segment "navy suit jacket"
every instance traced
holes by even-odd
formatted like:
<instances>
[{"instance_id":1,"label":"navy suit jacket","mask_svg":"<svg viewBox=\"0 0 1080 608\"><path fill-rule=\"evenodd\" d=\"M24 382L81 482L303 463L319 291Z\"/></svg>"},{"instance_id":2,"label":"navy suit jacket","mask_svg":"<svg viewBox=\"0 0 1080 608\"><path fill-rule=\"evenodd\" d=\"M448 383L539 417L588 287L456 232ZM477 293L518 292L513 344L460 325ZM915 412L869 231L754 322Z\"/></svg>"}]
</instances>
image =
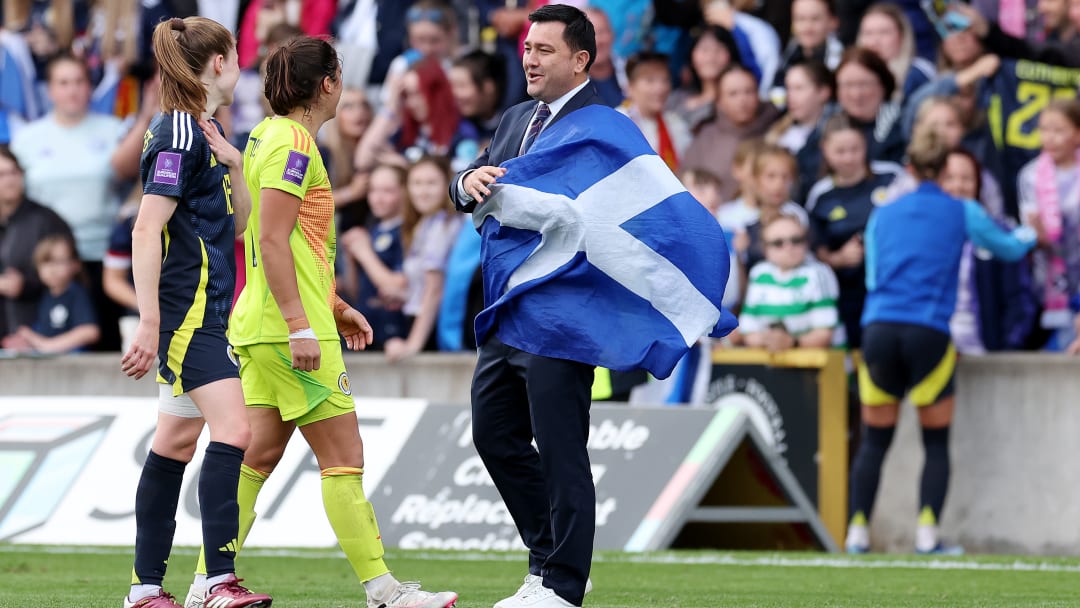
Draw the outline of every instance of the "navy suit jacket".
<instances>
[{"instance_id":1,"label":"navy suit jacket","mask_svg":"<svg viewBox=\"0 0 1080 608\"><path fill-rule=\"evenodd\" d=\"M489 145L471 165L455 176L450 185L450 196L458 210L470 214L477 203L465 197L458 187L463 174L483 166L497 166L506 161L518 156L518 151L538 103L535 99L512 106L504 113ZM588 105L607 105L591 81L586 86L569 100L544 128L548 127L572 112Z\"/></svg>"}]
</instances>

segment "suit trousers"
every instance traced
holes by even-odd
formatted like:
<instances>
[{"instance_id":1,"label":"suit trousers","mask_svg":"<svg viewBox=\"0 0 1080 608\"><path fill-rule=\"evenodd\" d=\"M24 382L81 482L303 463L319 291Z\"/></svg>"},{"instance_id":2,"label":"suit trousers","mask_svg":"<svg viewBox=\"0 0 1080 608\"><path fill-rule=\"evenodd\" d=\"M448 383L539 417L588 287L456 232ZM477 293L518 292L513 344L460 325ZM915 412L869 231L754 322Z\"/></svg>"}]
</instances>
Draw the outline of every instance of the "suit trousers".
<instances>
[{"instance_id":1,"label":"suit trousers","mask_svg":"<svg viewBox=\"0 0 1080 608\"><path fill-rule=\"evenodd\" d=\"M589 432L589 413L594 367L582 363L530 354L507 345L492 334L480 348L472 388L473 439L477 450L508 509L529 552L529 572L543 577L543 584L574 605L581 606L591 563L595 531L595 492L586 445Z\"/></svg>"}]
</instances>

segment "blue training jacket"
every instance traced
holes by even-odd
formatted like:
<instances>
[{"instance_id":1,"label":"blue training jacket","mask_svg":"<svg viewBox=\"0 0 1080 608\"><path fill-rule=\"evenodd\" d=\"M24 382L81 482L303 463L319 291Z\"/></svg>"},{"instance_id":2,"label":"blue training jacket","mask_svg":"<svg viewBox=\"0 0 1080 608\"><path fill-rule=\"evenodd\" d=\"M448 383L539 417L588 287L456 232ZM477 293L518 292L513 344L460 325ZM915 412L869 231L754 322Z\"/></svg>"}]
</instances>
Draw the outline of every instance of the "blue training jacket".
<instances>
[{"instance_id":1,"label":"blue training jacket","mask_svg":"<svg viewBox=\"0 0 1080 608\"><path fill-rule=\"evenodd\" d=\"M976 246L986 248L1003 261L1015 261L1024 256L1035 244L1034 233L1024 229L1009 232L997 226L976 201L959 201L945 193L933 182L923 182L917 190L873 211L865 233L867 297L862 319L863 326L876 322L898 322L923 326L948 333L950 320L956 305L959 266L965 240L970 239Z\"/></svg>"}]
</instances>

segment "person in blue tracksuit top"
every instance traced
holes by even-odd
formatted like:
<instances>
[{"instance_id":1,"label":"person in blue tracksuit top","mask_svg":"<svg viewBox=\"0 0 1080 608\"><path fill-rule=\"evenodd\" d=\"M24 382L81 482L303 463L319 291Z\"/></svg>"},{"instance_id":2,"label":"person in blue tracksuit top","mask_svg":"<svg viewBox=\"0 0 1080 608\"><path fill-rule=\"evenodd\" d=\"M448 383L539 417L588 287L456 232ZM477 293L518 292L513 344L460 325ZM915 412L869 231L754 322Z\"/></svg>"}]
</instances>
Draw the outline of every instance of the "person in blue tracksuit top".
<instances>
[{"instance_id":1,"label":"person in blue tracksuit top","mask_svg":"<svg viewBox=\"0 0 1080 608\"><path fill-rule=\"evenodd\" d=\"M938 522L944 504L949 475L948 437L954 406L954 377L956 354L949 332L949 321L956 306L959 264L966 239L1005 260L1017 260L1035 246L1035 233L1022 228L1009 234L996 225L976 201L961 201L945 193L937 183L945 169L950 150L941 136L929 129L919 129L909 147L910 171L920 183L915 191L873 211L865 233L867 297L863 314L862 358L858 373L863 429L851 476L851 518L845 545L849 552L860 553L870 549L868 522L880 478L882 462L893 437L901 399L906 395L918 410L926 459L921 479L916 551L920 553L958 553L959 547L945 547L938 538Z\"/></svg>"}]
</instances>

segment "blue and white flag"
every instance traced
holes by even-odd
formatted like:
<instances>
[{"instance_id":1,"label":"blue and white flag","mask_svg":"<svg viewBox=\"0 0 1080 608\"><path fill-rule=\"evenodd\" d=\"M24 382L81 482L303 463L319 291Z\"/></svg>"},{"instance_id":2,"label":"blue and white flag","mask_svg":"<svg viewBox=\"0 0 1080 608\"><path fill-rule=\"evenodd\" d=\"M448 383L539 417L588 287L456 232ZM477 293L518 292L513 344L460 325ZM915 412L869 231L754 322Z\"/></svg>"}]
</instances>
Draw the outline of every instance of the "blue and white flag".
<instances>
[{"instance_id":1,"label":"blue and white flag","mask_svg":"<svg viewBox=\"0 0 1080 608\"><path fill-rule=\"evenodd\" d=\"M492 188L492 195L475 209L473 219L482 237L482 258L486 308L476 318L476 339L481 345L492 331L506 344L532 354L572 360L622 371L644 368L660 379L668 376L684 353L703 335L724 336L737 326L735 317L720 306L729 271L727 247L720 224L684 188L628 118L605 106L590 105L572 112L543 131L528 154L502 163L508 172Z\"/></svg>"}]
</instances>

